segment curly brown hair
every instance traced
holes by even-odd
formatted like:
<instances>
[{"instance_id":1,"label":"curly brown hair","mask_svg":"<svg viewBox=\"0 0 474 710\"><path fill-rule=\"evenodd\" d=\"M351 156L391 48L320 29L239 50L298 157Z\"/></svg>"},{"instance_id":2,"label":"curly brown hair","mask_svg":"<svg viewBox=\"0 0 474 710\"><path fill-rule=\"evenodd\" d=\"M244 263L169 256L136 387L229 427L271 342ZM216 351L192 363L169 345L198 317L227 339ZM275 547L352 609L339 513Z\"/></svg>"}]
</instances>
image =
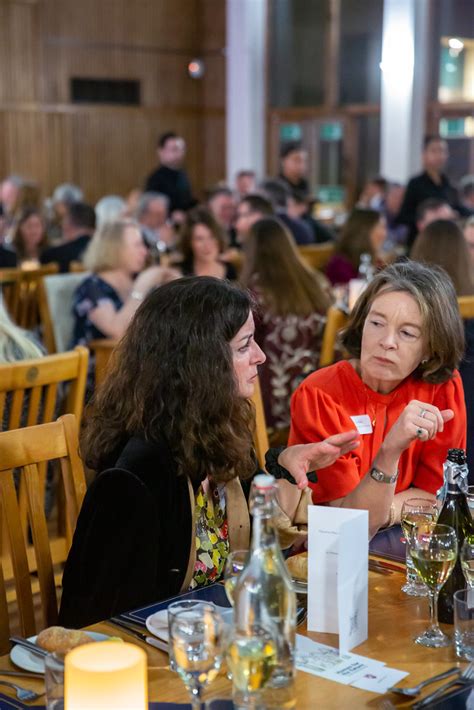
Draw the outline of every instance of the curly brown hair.
<instances>
[{"instance_id":1,"label":"curly brown hair","mask_svg":"<svg viewBox=\"0 0 474 710\"><path fill-rule=\"evenodd\" d=\"M432 267L413 261L408 260L393 264L377 274L360 296L352 310L348 324L341 333L341 343L352 357L360 358L363 328L372 303L381 292L405 292L412 296L418 305L423 319L423 334L426 339L430 355L427 361L420 364L413 374L417 378L430 383L441 383L450 379L464 354L464 331L453 284L448 274L440 267Z\"/></svg>"},{"instance_id":2,"label":"curly brown hair","mask_svg":"<svg viewBox=\"0 0 474 710\"><path fill-rule=\"evenodd\" d=\"M114 463L113 458L131 435L143 435L149 441L166 440L177 462L179 473L188 475L193 481L203 481L208 474L216 481L226 481L237 476L243 479L250 476L256 468L252 445L254 414L252 404L239 396L234 371L230 342L247 320L252 304L248 294L224 281L211 277L190 277L171 282L152 291L140 306L120 344L107 378L95 397L82 440L84 459L89 467L97 471Z\"/></svg>"}]
</instances>

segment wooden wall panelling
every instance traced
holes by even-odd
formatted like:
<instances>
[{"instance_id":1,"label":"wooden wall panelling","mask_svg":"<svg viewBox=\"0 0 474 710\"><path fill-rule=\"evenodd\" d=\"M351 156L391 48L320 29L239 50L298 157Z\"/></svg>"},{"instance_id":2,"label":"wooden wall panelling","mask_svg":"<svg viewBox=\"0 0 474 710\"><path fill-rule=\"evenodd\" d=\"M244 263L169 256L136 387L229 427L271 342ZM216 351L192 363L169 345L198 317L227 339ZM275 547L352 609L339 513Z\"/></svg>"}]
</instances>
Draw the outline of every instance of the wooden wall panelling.
<instances>
[{"instance_id":1,"label":"wooden wall panelling","mask_svg":"<svg viewBox=\"0 0 474 710\"><path fill-rule=\"evenodd\" d=\"M0 4L0 64L1 70L0 93L0 101L31 101L37 99L37 85L38 39L36 28L38 5L34 2L25 2L2 0Z\"/></svg>"}]
</instances>

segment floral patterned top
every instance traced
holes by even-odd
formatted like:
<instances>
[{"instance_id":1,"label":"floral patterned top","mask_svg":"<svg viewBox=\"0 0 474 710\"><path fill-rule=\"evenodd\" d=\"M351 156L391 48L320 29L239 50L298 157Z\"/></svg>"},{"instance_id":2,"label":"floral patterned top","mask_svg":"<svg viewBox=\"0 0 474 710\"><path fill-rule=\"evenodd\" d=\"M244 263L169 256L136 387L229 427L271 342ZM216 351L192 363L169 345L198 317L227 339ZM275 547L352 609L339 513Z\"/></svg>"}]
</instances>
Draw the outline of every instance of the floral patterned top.
<instances>
[{"instance_id":1,"label":"floral patterned top","mask_svg":"<svg viewBox=\"0 0 474 710\"><path fill-rule=\"evenodd\" d=\"M229 552L229 543L224 484L216 485L207 478L201 485L195 497L196 541L196 558L193 577L190 585L190 589L211 584L219 580L223 575L225 565Z\"/></svg>"}]
</instances>

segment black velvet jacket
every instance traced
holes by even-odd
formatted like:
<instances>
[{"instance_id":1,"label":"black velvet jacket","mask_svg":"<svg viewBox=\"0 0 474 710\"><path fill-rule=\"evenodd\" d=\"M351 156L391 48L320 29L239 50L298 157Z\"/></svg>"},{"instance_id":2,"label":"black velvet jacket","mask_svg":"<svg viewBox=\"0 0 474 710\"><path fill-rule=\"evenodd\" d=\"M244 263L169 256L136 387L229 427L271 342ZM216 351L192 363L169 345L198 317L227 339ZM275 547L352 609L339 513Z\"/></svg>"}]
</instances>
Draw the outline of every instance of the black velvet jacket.
<instances>
[{"instance_id":1,"label":"black velvet jacket","mask_svg":"<svg viewBox=\"0 0 474 710\"><path fill-rule=\"evenodd\" d=\"M82 627L134 608L178 594L186 576L191 545L192 512L187 477L177 475L176 464L166 443L152 444L135 436L127 442L113 467L99 474L86 493L63 576L63 591L60 612L60 623L68 627Z\"/></svg>"}]
</instances>

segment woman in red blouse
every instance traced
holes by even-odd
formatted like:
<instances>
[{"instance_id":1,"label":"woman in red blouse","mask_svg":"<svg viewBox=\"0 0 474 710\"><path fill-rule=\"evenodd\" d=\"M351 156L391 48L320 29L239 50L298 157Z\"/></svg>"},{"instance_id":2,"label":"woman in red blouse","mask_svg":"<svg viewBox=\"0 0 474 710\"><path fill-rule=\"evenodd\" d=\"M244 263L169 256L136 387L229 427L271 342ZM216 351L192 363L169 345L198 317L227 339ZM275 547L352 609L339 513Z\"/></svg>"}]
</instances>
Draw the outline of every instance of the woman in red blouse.
<instances>
[{"instance_id":1,"label":"woman in red blouse","mask_svg":"<svg viewBox=\"0 0 474 710\"><path fill-rule=\"evenodd\" d=\"M313 485L313 502L321 504L368 509L370 531L373 535L380 527L398 522L403 501L409 497L432 497L442 484L442 465L449 447L466 448L466 413L461 378L455 368L463 355L464 335L452 281L443 270L412 262L391 265L375 277L358 301L342 337L342 343L351 356L351 360L341 362L310 375L293 395L290 444L318 441L333 433L357 426L362 441L358 449L342 457L327 469L318 471L318 482Z\"/></svg>"}]
</instances>

